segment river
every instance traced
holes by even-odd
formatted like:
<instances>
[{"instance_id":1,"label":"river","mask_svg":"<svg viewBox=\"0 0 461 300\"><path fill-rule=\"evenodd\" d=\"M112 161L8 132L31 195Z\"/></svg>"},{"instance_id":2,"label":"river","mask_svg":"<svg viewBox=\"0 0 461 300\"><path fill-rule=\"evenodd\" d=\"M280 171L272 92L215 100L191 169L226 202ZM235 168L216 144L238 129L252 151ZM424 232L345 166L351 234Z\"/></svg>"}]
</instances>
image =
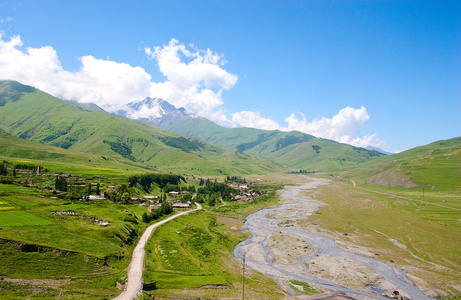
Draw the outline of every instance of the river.
<instances>
[{"instance_id":1,"label":"river","mask_svg":"<svg viewBox=\"0 0 461 300\"><path fill-rule=\"evenodd\" d=\"M408 298L420 300L434 299L427 296L419 289L408 281L403 271L375 258L350 252L336 246L335 240L327 236L322 235L317 232L309 232L297 228L278 225L287 220L294 223L298 220L306 218L317 210L322 203L303 194L303 190L314 189L321 184L327 184L329 180L305 177L306 182L295 186L286 186L282 191L280 196L284 204L278 207L263 209L247 217L244 228L250 232L252 236L235 247L234 254L241 261L245 257L246 266L273 278L288 294L296 295L288 283L291 280L301 281L323 290L334 291L347 294L349 298L360 299L388 299L394 289ZM335 262L339 259L355 266L359 265L376 275L377 280L364 286L348 285L339 284L325 277L320 277L308 272L307 264L311 263L317 257L326 257ZM274 249L265 246L271 236L277 234L288 235L297 239L301 239L309 244L312 251L304 256L300 256L292 263L284 264L279 261L274 261Z\"/></svg>"}]
</instances>

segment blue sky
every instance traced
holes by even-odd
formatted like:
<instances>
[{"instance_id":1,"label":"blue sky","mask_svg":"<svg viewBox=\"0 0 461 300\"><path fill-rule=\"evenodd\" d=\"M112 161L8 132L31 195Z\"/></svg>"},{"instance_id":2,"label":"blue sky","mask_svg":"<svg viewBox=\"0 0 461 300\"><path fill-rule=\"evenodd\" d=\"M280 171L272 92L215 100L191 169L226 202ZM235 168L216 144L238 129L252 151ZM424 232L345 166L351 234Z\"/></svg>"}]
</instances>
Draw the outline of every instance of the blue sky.
<instances>
[{"instance_id":1,"label":"blue sky","mask_svg":"<svg viewBox=\"0 0 461 300\"><path fill-rule=\"evenodd\" d=\"M0 78L17 80L35 86L58 97L96 103L108 110L115 110L128 102L149 96L162 97L174 104L226 126L249 126L268 129L295 130L360 146L373 145L389 151L399 151L438 140L461 136L461 1L69 1L39 1L4 1L0 3Z\"/></svg>"}]
</instances>

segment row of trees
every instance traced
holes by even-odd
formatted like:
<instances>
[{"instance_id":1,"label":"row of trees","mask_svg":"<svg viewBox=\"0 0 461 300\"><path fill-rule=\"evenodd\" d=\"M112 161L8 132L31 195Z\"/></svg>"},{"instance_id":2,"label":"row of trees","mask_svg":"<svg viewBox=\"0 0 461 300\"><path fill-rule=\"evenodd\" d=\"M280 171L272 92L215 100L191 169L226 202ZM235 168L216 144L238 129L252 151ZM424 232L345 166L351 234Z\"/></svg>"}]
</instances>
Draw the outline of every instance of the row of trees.
<instances>
[{"instance_id":1,"label":"row of trees","mask_svg":"<svg viewBox=\"0 0 461 300\"><path fill-rule=\"evenodd\" d=\"M241 177L242 176L227 176L226 181L226 182L235 183L233 182L238 183L246 184L247 182L247 180L246 179Z\"/></svg>"},{"instance_id":2,"label":"row of trees","mask_svg":"<svg viewBox=\"0 0 461 300\"><path fill-rule=\"evenodd\" d=\"M239 190L229 187L226 183L222 183L215 181L211 181L207 179L202 186L197 189L196 196L196 201L200 203L206 203L211 206L213 206L221 199L228 201L232 200L233 196L239 193Z\"/></svg>"},{"instance_id":3,"label":"row of trees","mask_svg":"<svg viewBox=\"0 0 461 300\"><path fill-rule=\"evenodd\" d=\"M171 191L179 191L177 192L183 191L196 192L196 189L194 185L192 185L184 186L167 183L162 189L162 192L167 193Z\"/></svg>"},{"instance_id":4,"label":"row of trees","mask_svg":"<svg viewBox=\"0 0 461 300\"><path fill-rule=\"evenodd\" d=\"M142 216L142 221L146 223L150 223L152 220L156 220L163 216L164 215L168 215L172 213L173 209L172 204L165 201L164 201L158 209L153 210L149 213L145 212Z\"/></svg>"},{"instance_id":5,"label":"row of trees","mask_svg":"<svg viewBox=\"0 0 461 300\"><path fill-rule=\"evenodd\" d=\"M44 169L44 168L38 165L24 164L21 163L10 166L11 170L11 176L16 177L16 170L23 170L34 171L38 169L42 172L48 172L48 169ZM0 175L3 176L7 176L9 171L8 168L9 170L8 164L12 165L6 161L3 161L0 165Z\"/></svg>"},{"instance_id":6,"label":"row of trees","mask_svg":"<svg viewBox=\"0 0 461 300\"><path fill-rule=\"evenodd\" d=\"M180 185L181 181L186 182L185 178L180 175L166 174L150 173L148 174L144 174L140 175L132 176L128 178L129 186L132 187L138 186L147 193L151 190L153 183L157 184L160 188L164 188L167 184L174 185Z\"/></svg>"}]
</instances>

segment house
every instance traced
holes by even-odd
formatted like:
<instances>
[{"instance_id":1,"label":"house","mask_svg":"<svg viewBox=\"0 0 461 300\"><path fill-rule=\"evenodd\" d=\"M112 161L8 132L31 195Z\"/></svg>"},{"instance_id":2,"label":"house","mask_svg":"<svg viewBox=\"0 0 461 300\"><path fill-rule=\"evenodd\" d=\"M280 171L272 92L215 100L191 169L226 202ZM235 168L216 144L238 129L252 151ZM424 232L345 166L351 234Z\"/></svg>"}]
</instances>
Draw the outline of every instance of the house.
<instances>
[{"instance_id":1,"label":"house","mask_svg":"<svg viewBox=\"0 0 461 300\"><path fill-rule=\"evenodd\" d=\"M105 200L106 198L104 196L100 195L89 195L88 198L88 200Z\"/></svg>"},{"instance_id":2,"label":"house","mask_svg":"<svg viewBox=\"0 0 461 300\"><path fill-rule=\"evenodd\" d=\"M191 203L189 202L183 203L177 202L179 203L175 203L171 206L173 206L173 208L191 208Z\"/></svg>"},{"instance_id":3,"label":"house","mask_svg":"<svg viewBox=\"0 0 461 300\"><path fill-rule=\"evenodd\" d=\"M238 201L252 201L254 200L250 197L246 195L236 195L238 196L234 196L234 199Z\"/></svg>"},{"instance_id":4,"label":"house","mask_svg":"<svg viewBox=\"0 0 461 300\"><path fill-rule=\"evenodd\" d=\"M152 212L152 211L157 209L161 207L161 205L159 204L155 204L157 205L149 205L148 210L148 212Z\"/></svg>"}]
</instances>

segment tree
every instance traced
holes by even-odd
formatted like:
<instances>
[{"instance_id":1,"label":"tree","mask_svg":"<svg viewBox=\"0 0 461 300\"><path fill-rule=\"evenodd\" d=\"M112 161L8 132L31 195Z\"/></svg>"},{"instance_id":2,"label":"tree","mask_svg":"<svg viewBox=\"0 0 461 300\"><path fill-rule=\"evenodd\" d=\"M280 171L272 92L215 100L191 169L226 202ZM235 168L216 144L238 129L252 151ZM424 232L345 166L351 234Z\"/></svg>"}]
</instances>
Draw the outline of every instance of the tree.
<instances>
[{"instance_id":1,"label":"tree","mask_svg":"<svg viewBox=\"0 0 461 300\"><path fill-rule=\"evenodd\" d=\"M61 177L57 176L55 182L55 189L59 191L66 192L67 192L67 181L65 177Z\"/></svg>"},{"instance_id":2,"label":"tree","mask_svg":"<svg viewBox=\"0 0 461 300\"><path fill-rule=\"evenodd\" d=\"M6 161L2 161L4 162L0 165L0 175L5 175L3 176L7 175L7 168Z\"/></svg>"},{"instance_id":3,"label":"tree","mask_svg":"<svg viewBox=\"0 0 461 300\"><path fill-rule=\"evenodd\" d=\"M87 189L87 194L88 196L92 194L92 186L91 181L89 184L88 182Z\"/></svg>"},{"instance_id":4,"label":"tree","mask_svg":"<svg viewBox=\"0 0 461 300\"><path fill-rule=\"evenodd\" d=\"M95 194L96 193L98 196L100 193L100 183L97 183L96 188Z\"/></svg>"},{"instance_id":5,"label":"tree","mask_svg":"<svg viewBox=\"0 0 461 300\"><path fill-rule=\"evenodd\" d=\"M216 203L216 195L212 195L208 198L207 202L207 203L210 207L214 207ZM206 196L208 197L208 195Z\"/></svg>"},{"instance_id":6,"label":"tree","mask_svg":"<svg viewBox=\"0 0 461 300\"><path fill-rule=\"evenodd\" d=\"M131 199L131 197L129 193L127 192L126 192L122 194L121 199L122 203L129 203L129 202Z\"/></svg>"},{"instance_id":7,"label":"tree","mask_svg":"<svg viewBox=\"0 0 461 300\"><path fill-rule=\"evenodd\" d=\"M146 212L144 212L142 216L142 221L145 223L149 223L151 221L150 218Z\"/></svg>"},{"instance_id":8,"label":"tree","mask_svg":"<svg viewBox=\"0 0 461 300\"><path fill-rule=\"evenodd\" d=\"M192 196L191 193L188 193L183 195L181 201L182 199L182 203L183 202L191 201L192 200Z\"/></svg>"},{"instance_id":9,"label":"tree","mask_svg":"<svg viewBox=\"0 0 461 300\"><path fill-rule=\"evenodd\" d=\"M171 203L168 203L167 201L163 201L165 202L162 202L159 213L161 214L159 215L167 215L172 213L173 212L173 208Z\"/></svg>"}]
</instances>

